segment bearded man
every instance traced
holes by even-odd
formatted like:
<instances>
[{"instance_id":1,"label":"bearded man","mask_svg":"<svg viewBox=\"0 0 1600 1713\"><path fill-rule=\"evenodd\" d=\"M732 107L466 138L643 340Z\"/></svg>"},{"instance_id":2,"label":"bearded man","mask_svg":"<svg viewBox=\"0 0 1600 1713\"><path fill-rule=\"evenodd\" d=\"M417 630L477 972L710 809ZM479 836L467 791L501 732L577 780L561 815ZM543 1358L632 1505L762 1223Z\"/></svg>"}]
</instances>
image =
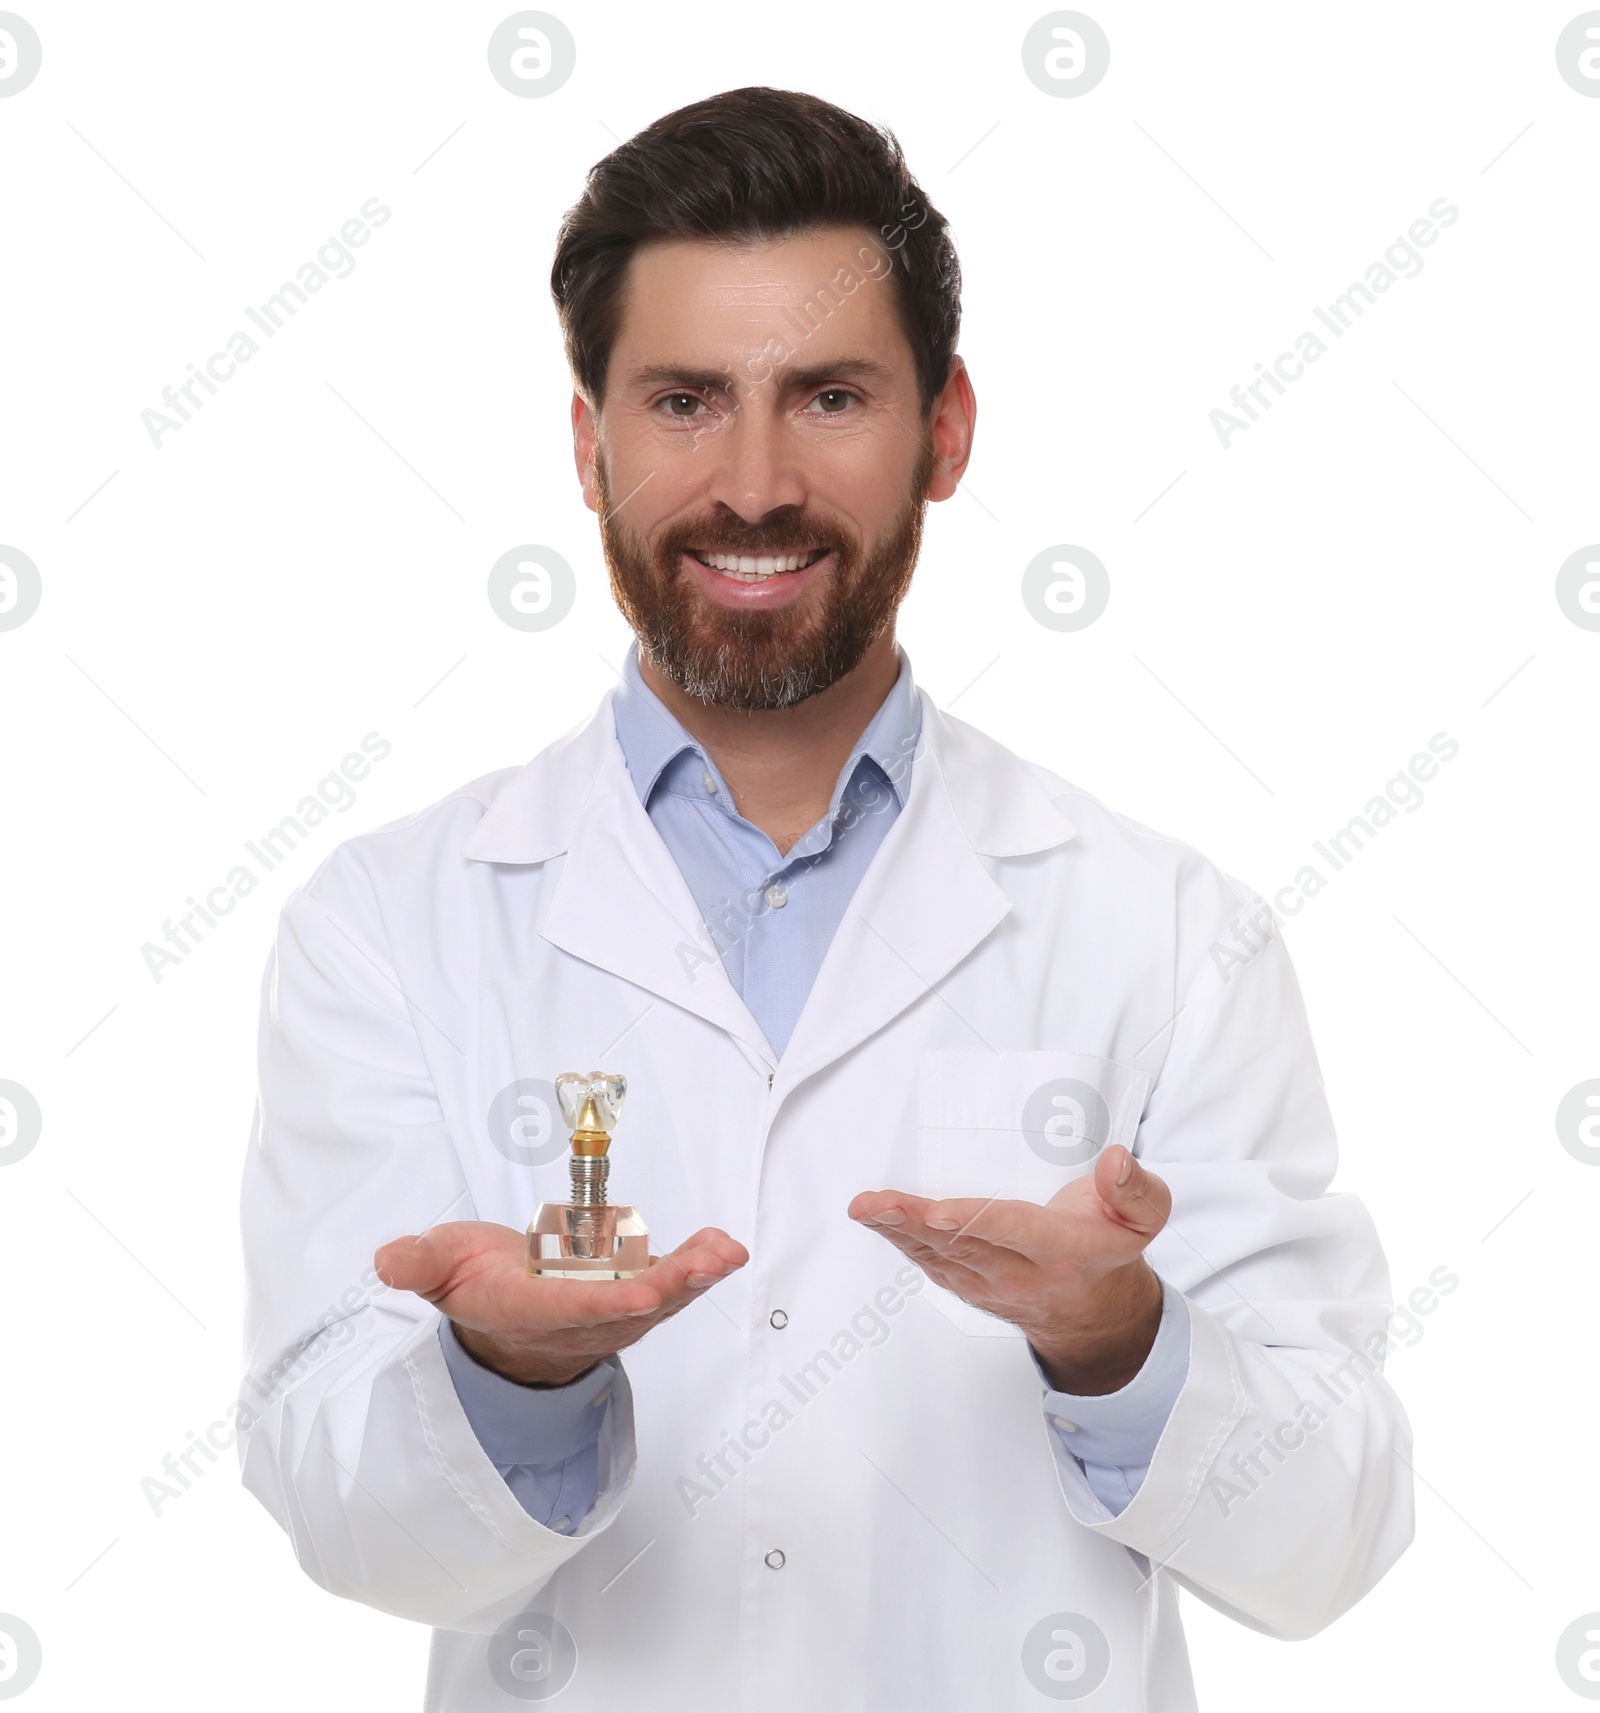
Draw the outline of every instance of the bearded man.
<instances>
[{"instance_id":1,"label":"bearded man","mask_svg":"<svg viewBox=\"0 0 1600 1713\"><path fill-rule=\"evenodd\" d=\"M619 606L638 637L616 688L585 723L536 757L339 848L286 906L263 993L259 1105L244 1191L254 1421L241 1439L244 1475L322 1587L435 1628L426 1706L467 1713L560 1695L568 1708L951 1713L1091 1697L1102 1710L1195 1706L1177 1606L1180 1588L1260 1631L1297 1638L1328 1624L1375 1584L1411 1538L1408 1426L1380 1371L1390 1304L1382 1252L1359 1202L1328 1194L1336 1142L1297 985L1270 912L1247 886L935 708L894 639L929 504L955 494L973 446L975 393L957 349L960 276L950 233L887 134L812 96L748 88L669 113L598 164L561 230L551 279L574 379L572 442ZM661 1253L628 1277L562 1277L531 1271L524 1229L540 1205L567 1203L567 1128L583 1143L596 1107L559 1123L555 1079L592 1068L627 1081L615 1193L646 1217ZM972 599L1014 599L1013 579L974 565Z\"/></svg>"}]
</instances>

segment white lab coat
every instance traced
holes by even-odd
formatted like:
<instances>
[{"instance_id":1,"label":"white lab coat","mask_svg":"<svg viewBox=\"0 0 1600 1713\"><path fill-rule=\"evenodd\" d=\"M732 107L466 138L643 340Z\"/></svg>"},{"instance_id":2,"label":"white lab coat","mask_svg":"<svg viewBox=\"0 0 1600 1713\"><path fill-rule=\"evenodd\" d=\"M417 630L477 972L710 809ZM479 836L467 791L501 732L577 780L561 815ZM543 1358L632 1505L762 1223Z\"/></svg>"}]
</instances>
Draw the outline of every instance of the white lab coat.
<instances>
[{"instance_id":1,"label":"white lab coat","mask_svg":"<svg viewBox=\"0 0 1600 1713\"><path fill-rule=\"evenodd\" d=\"M1379 1372L1389 1286L1380 1247L1359 1202L1329 1193L1335 1138L1292 966L1260 900L1188 847L1138 826L933 706L926 694L910 796L846 912L785 1054L775 1057L709 947L693 899L628 779L609 707L535 758L338 849L286 906L263 991L259 1113L243 1190L250 1305L244 1480L288 1532L301 1566L327 1590L436 1627L426 1707L468 1713L559 1695L561 1707L670 1713L951 1713L1085 1698L1114 1713L1195 1705L1177 1606L1179 1586L1254 1628L1291 1639L1324 1627L1375 1584L1412 1536L1408 1424ZM537 1106L507 1132L507 1086L589 1068L626 1073L630 1091L613 1150L612 1199L637 1203L661 1252L708 1224L746 1243L751 1264L628 1351L605 1418L598 1503L570 1538L529 1518L478 1443L454 1392L429 1304L375 1285L369 1258L382 1242L448 1218L525 1225L541 1199L566 1200L564 1134L542 1131ZM863 1188L1046 1198L1078 1171L1023 1141L1023 1108L1036 1088L1067 1078L1090 1089L1076 1102L1170 1184L1175 1208L1148 1259L1186 1297L1191 1371L1136 1498L1113 1518L1042 1417L1042 1383L1020 1335L944 1293L844 1209Z\"/></svg>"}]
</instances>

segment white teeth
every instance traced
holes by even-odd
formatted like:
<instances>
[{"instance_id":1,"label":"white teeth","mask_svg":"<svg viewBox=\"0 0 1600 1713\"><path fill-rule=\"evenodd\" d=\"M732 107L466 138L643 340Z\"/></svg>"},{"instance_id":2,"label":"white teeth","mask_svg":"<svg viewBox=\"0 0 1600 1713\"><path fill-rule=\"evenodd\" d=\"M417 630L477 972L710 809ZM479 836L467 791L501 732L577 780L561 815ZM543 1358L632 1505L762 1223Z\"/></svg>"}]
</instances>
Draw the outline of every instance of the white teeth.
<instances>
[{"instance_id":1,"label":"white teeth","mask_svg":"<svg viewBox=\"0 0 1600 1713\"><path fill-rule=\"evenodd\" d=\"M820 557L816 550L779 555L739 555L710 552L698 554L702 561L722 574L747 582L764 580L779 573L796 571Z\"/></svg>"}]
</instances>

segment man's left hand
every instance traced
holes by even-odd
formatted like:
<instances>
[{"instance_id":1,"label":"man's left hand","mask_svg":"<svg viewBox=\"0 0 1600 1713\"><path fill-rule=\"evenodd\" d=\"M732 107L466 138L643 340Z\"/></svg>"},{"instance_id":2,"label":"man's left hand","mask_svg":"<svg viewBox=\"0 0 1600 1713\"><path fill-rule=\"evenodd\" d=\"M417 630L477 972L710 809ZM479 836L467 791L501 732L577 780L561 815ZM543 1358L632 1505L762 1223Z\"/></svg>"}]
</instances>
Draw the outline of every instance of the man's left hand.
<instances>
[{"instance_id":1,"label":"man's left hand","mask_svg":"<svg viewBox=\"0 0 1600 1713\"><path fill-rule=\"evenodd\" d=\"M1162 1309L1162 1285L1143 1257L1145 1248L1166 1223L1172 1205L1168 1187L1119 1145L1101 1151L1094 1171L1061 1188L1046 1204L977 1198L929 1199L894 1191L863 1192L850 1203L849 1216L880 1232L938 1284L975 1306L1018 1326L1025 1334L1054 1389L1089 1397L1118 1390L1139 1372L1154 1341Z\"/></svg>"}]
</instances>

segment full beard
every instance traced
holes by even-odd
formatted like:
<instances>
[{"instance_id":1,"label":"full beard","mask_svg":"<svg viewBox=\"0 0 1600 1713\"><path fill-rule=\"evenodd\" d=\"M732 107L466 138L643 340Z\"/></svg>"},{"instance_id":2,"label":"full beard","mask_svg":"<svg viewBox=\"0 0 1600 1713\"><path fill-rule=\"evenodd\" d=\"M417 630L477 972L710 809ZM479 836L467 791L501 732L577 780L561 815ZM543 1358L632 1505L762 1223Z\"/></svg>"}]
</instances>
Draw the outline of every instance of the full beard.
<instances>
[{"instance_id":1,"label":"full beard","mask_svg":"<svg viewBox=\"0 0 1600 1713\"><path fill-rule=\"evenodd\" d=\"M671 526L651 545L613 514L603 457L595 457L595 482L602 542L614 598L639 640L644 656L689 695L705 703L745 710L783 710L824 691L855 668L889 627L909 585L919 552L934 456L925 448L901 511L869 550L830 522L808 518L799 507L780 508L753 526L728 513ZM831 550L836 558L815 598L772 612L742 612L715 606L697 595L686 578L680 555L692 549L741 554Z\"/></svg>"}]
</instances>

